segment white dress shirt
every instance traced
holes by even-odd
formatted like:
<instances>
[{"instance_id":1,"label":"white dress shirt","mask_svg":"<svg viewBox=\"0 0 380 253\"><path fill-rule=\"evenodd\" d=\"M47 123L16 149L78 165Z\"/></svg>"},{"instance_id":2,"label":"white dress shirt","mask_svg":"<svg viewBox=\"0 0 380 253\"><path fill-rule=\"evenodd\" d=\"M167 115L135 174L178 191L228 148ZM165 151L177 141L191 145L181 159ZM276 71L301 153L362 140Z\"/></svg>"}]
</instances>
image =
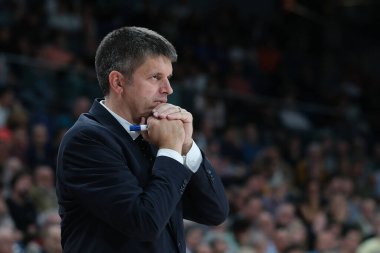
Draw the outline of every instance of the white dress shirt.
<instances>
[{"instance_id":1,"label":"white dress shirt","mask_svg":"<svg viewBox=\"0 0 380 253\"><path fill-rule=\"evenodd\" d=\"M183 156L175 150L163 148L159 149L157 153L157 157L160 156L166 156L176 160L190 169L194 174L198 169L203 159L199 148L193 140L192 146L188 153L184 156ZM129 128L132 124L108 108L105 104L105 100L103 100L99 103L106 108L110 113L123 127L129 134L134 141L140 134L139 132L129 131Z\"/></svg>"}]
</instances>

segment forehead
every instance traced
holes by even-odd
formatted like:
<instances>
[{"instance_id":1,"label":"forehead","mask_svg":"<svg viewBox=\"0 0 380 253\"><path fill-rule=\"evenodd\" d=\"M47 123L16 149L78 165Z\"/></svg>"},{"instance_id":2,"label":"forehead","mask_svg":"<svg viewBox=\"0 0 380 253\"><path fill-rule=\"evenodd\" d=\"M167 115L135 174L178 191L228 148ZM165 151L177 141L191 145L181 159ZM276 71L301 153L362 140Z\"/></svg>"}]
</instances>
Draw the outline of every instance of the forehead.
<instances>
[{"instance_id":1,"label":"forehead","mask_svg":"<svg viewBox=\"0 0 380 253\"><path fill-rule=\"evenodd\" d=\"M165 75L171 75L173 70L172 67L172 63L170 59L164 56L152 56L150 57L146 57L146 58L140 66L136 68L134 74L148 74L157 73Z\"/></svg>"}]
</instances>

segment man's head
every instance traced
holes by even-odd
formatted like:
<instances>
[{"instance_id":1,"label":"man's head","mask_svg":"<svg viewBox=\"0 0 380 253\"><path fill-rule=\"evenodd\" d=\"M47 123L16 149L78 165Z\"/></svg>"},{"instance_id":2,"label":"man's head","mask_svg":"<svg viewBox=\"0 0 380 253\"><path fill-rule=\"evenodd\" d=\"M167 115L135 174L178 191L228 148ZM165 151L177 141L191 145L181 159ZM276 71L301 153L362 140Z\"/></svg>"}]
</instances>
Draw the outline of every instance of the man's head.
<instances>
[{"instance_id":1,"label":"man's head","mask_svg":"<svg viewBox=\"0 0 380 253\"><path fill-rule=\"evenodd\" d=\"M163 37L157 33L148 29L139 27L124 27L113 31L104 37L97 50L95 58L95 67L100 87L105 95L108 95L110 89L109 84L109 74L113 71L117 71L123 74L130 79L137 68L149 57L154 57L163 56L169 59L174 63L177 59L177 54L173 45Z\"/></svg>"}]
</instances>

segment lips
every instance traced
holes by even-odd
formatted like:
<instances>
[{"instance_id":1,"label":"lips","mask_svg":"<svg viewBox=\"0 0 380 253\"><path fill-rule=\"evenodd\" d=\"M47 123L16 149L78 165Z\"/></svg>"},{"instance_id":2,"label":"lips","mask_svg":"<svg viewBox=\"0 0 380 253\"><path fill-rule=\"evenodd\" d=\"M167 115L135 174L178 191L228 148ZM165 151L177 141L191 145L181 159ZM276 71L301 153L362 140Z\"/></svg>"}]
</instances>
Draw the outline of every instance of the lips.
<instances>
[{"instance_id":1,"label":"lips","mask_svg":"<svg viewBox=\"0 0 380 253\"><path fill-rule=\"evenodd\" d=\"M167 99L159 99L161 100L157 100L154 102L163 103L167 103Z\"/></svg>"}]
</instances>

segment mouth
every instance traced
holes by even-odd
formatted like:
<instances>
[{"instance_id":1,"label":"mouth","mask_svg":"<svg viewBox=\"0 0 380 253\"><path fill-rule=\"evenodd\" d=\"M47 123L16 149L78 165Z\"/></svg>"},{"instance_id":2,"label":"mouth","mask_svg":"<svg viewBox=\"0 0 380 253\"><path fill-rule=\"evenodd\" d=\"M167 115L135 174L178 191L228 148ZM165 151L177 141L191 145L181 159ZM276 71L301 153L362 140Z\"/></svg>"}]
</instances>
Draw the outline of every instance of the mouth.
<instances>
[{"instance_id":1,"label":"mouth","mask_svg":"<svg viewBox=\"0 0 380 253\"><path fill-rule=\"evenodd\" d=\"M167 103L167 99L162 99L154 101L158 103L160 104L163 103Z\"/></svg>"}]
</instances>

